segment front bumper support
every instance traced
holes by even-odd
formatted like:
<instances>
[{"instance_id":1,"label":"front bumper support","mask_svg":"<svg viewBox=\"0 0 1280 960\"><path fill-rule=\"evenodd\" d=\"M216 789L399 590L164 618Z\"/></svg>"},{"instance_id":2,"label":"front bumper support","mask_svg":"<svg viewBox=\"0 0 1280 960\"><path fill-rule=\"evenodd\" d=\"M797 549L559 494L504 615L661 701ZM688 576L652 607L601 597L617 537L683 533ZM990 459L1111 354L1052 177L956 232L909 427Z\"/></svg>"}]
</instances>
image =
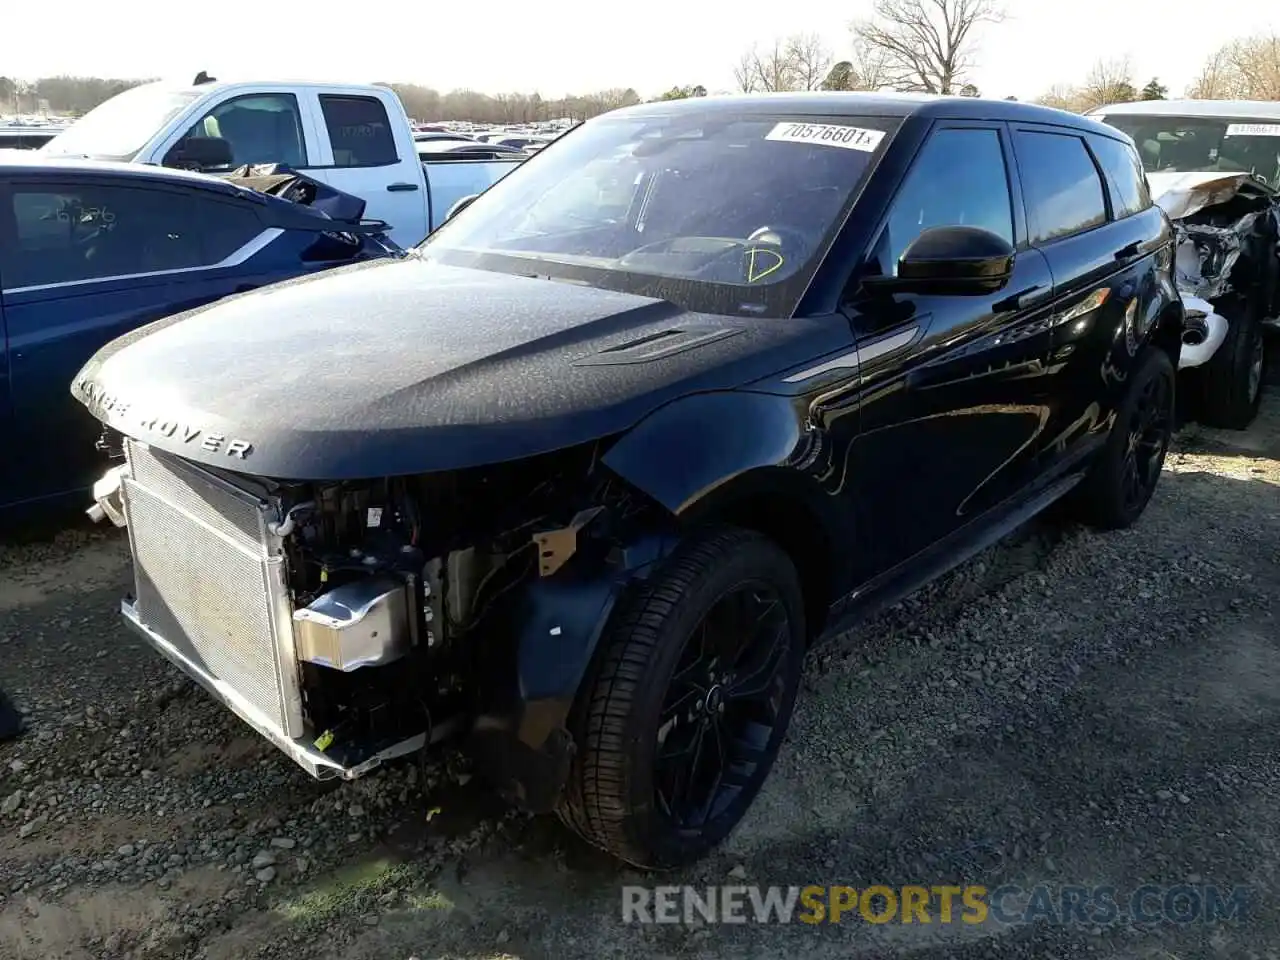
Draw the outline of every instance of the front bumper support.
<instances>
[{"instance_id":1,"label":"front bumper support","mask_svg":"<svg viewBox=\"0 0 1280 960\"><path fill-rule=\"evenodd\" d=\"M456 732L457 723L434 724L430 730L390 745L365 757L355 764L344 764L327 755L305 739L292 739L267 719L233 689L186 656L175 646L143 623L134 603L126 598L121 604L121 611L127 625L155 649L317 780L356 779L391 759L418 752L430 743L437 743Z\"/></svg>"}]
</instances>

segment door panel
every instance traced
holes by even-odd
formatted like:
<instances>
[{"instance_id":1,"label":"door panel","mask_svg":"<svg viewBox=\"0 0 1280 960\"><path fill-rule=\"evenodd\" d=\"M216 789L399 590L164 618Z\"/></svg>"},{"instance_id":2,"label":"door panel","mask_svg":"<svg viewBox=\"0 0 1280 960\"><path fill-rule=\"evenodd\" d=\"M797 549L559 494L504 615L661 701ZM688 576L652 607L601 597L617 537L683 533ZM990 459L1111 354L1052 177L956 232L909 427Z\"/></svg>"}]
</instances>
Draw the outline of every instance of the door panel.
<instances>
[{"instance_id":1,"label":"door panel","mask_svg":"<svg viewBox=\"0 0 1280 960\"><path fill-rule=\"evenodd\" d=\"M16 449L8 355L7 328L2 292L0 292L0 451L6 451L0 455L0 508L11 498L16 498L17 472L11 452ZM0 291L3 291L3 275L0 273ZM3 194L0 194L0 203L4 200ZM0 239L4 231L0 229Z\"/></svg>"},{"instance_id":2,"label":"door panel","mask_svg":"<svg viewBox=\"0 0 1280 960\"><path fill-rule=\"evenodd\" d=\"M1046 469L1066 469L1104 441L1125 388L1125 382L1141 332L1136 328L1146 314L1143 306L1158 295L1151 263L1161 233L1160 212L1153 207L1147 212L1043 247L1054 276L1057 307L1053 323L1050 366L1053 406L1047 432Z\"/></svg>"},{"instance_id":3,"label":"door panel","mask_svg":"<svg viewBox=\"0 0 1280 960\"><path fill-rule=\"evenodd\" d=\"M1017 255L1013 279L1003 291L991 296L899 298L878 308L909 313L909 318L888 333L859 341L861 385L856 401L862 422L846 468L845 487L857 499L868 557L867 575L876 575L913 556L1032 483L1050 403L1046 364L1050 347L1051 279L1046 261L1038 251L1024 250ZM917 329L915 346L884 352L884 343Z\"/></svg>"},{"instance_id":4,"label":"door panel","mask_svg":"<svg viewBox=\"0 0 1280 960\"><path fill-rule=\"evenodd\" d=\"M861 425L840 480L862 523L865 576L876 576L904 562L1017 493L1033 481L1048 407L1046 368L1049 354L1052 278L1045 257L1025 245L1025 229L1007 128L1002 124L946 122L934 127L897 190L861 271L872 274L894 274L904 248L927 227L958 225L980 227L1000 236L1016 247L1012 277L1000 291L970 295L874 294L861 287L847 310L858 338L860 385L839 407L858 410ZM894 338L915 336L910 345L894 350Z\"/></svg>"},{"instance_id":5,"label":"door panel","mask_svg":"<svg viewBox=\"0 0 1280 960\"><path fill-rule=\"evenodd\" d=\"M1163 214L1155 207L1128 217L1126 204L1146 201L1141 189L1123 192L1110 183L1084 136L1057 129L1020 124L1014 131L1013 140L1032 231L1032 243L1045 254L1054 280L1055 314L1053 318L1050 363L1052 407L1046 433L1044 468L1055 472L1070 469L1106 439L1139 340L1134 318L1146 317L1140 306L1156 295L1151 267L1154 252L1167 242Z\"/></svg>"},{"instance_id":6,"label":"door panel","mask_svg":"<svg viewBox=\"0 0 1280 960\"><path fill-rule=\"evenodd\" d=\"M71 287L35 289L5 294L5 313L8 324L15 431L14 442L8 449L25 467L13 484L15 499L54 495L91 484L103 470L103 460L94 447L102 427L70 394L70 383L82 365L104 344L131 329L168 315L175 297L172 284L162 279L145 282L134 279L82 284Z\"/></svg>"},{"instance_id":7,"label":"door panel","mask_svg":"<svg viewBox=\"0 0 1280 960\"><path fill-rule=\"evenodd\" d=\"M390 236L399 244L411 247L427 234L427 199L424 173L408 132L407 118L389 116L387 105L376 97L320 93L314 109L320 127L327 139L330 156L321 167L307 173L340 190L362 197L366 202L365 217L386 222L391 226Z\"/></svg>"}]
</instances>

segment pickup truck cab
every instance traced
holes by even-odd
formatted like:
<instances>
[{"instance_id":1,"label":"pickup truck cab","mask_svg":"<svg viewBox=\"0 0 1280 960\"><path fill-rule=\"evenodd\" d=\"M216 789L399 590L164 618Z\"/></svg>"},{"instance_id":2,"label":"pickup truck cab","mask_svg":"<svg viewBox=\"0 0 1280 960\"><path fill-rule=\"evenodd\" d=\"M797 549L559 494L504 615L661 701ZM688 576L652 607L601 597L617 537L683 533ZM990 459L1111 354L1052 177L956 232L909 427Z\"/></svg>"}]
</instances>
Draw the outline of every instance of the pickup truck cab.
<instances>
[{"instance_id":1,"label":"pickup truck cab","mask_svg":"<svg viewBox=\"0 0 1280 960\"><path fill-rule=\"evenodd\" d=\"M45 155L126 161L220 173L247 164L284 164L366 202L366 216L391 225L390 237L403 248L415 245L443 221L450 208L462 197L481 192L515 166L521 158L480 161L444 161L427 165L420 160L413 131L400 100L392 90L374 85L342 85L300 82L207 82L187 84L156 82L134 87L102 103L41 149Z\"/></svg>"}]
</instances>

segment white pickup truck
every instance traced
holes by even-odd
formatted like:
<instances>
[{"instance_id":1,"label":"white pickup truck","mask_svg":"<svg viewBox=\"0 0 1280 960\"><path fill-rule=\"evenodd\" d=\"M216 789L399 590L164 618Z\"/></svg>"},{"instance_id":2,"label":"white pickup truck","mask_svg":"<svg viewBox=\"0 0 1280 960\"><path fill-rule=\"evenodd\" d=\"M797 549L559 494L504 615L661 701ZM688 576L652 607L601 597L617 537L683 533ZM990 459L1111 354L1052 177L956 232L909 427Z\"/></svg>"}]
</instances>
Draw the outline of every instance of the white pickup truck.
<instances>
[{"instance_id":1,"label":"white pickup truck","mask_svg":"<svg viewBox=\"0 0 1280 960\"><path fill-rule=\"evenodd\" d=\"M189 85L155 82L129 89L99 105L40 149L44 154L146 163L210 171L231 169L246 164L282 163L366 201L365 217L389 223L393 240L405 248L416 244L442 222L457 200L482 192L520 163L520 159L420 161L409 120L397 95L387 87L296 82L220 82L204 79L203 74Z\"/></svg>"}]
</instances>

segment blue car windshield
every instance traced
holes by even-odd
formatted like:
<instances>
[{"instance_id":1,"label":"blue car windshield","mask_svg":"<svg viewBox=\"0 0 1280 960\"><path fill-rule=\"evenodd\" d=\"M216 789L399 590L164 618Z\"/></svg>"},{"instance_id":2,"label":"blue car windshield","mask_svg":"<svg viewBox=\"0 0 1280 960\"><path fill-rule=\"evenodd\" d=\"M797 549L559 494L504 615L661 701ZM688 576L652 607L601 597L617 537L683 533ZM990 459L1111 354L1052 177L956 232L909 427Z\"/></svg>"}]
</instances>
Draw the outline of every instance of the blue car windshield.
<instances>
[{"instance_id":1,"label":"blue car windshield","mask_svg":"<svg viewBox=\"0 0 1280 960\"><path fill-rule=\"evenodd\" d=\"M492 187L420 246L418 256L446 264L574 281L604 288L666 299L698 312L776 316L790 316L897 122L894 118L698 115L674 113L670 116L604 116L552 143Z\"/></svg>"}]
</instances>

